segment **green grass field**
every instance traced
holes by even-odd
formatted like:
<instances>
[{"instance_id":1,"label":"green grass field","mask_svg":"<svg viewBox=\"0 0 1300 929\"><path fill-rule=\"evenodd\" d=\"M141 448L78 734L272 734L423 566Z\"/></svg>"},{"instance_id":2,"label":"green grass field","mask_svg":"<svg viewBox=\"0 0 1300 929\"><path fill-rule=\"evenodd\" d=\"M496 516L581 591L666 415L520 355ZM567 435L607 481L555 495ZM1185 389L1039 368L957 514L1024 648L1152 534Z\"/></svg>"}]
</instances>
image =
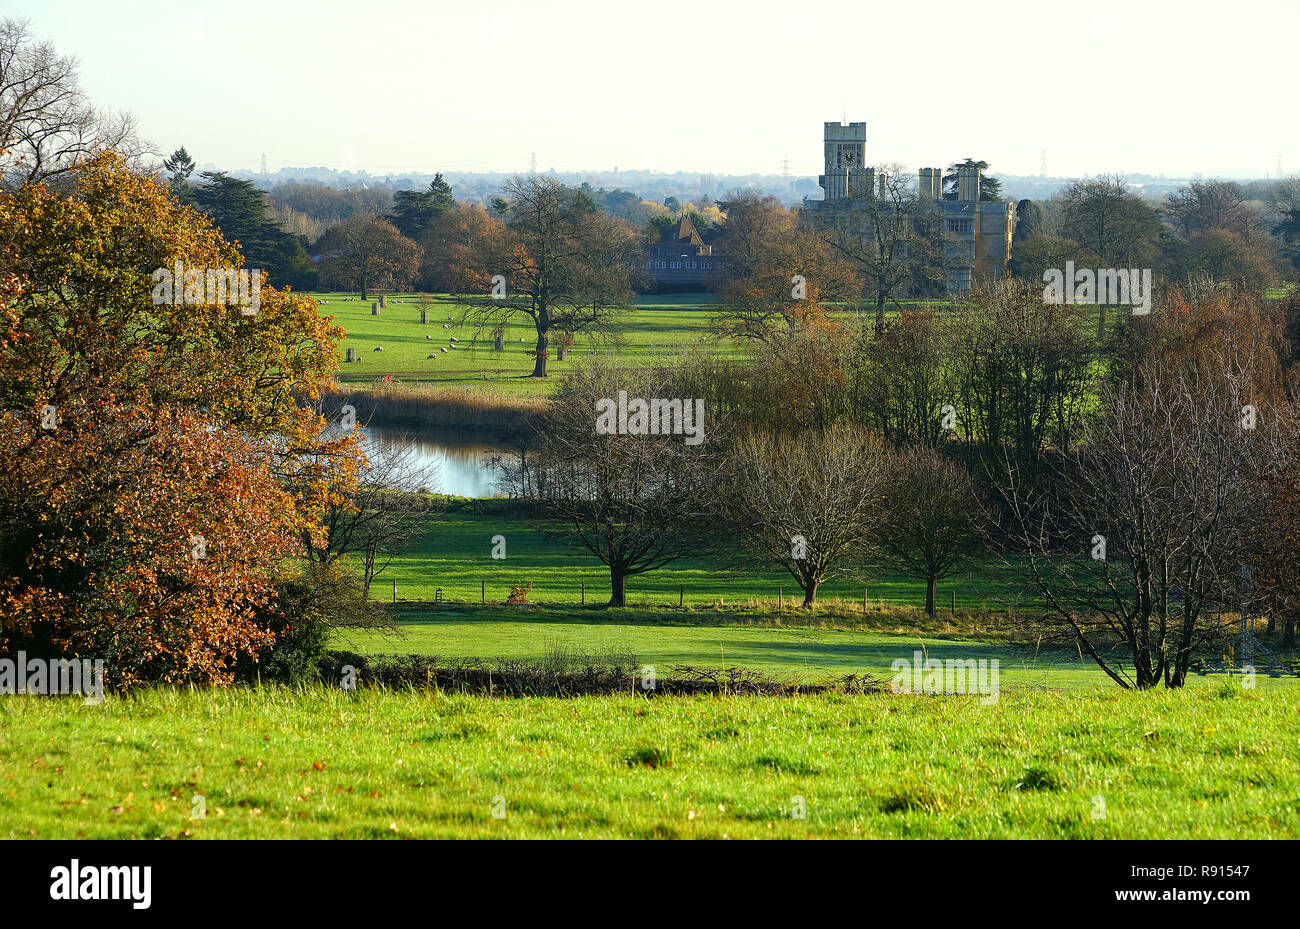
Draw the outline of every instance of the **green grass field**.
<instances>
[{"instance_id":1,"label":"green grass field","mask_svg":"<svg viewBox=\"0 0 1300 929\"><path fill-rule=\"evenodd\" d=\"M543 658L559 651L633 654L643 664L752 667L785 679L818 680L855 671L888 680L896 657L998 659L1001 682L996 703L965 696L608 697L509 699L430 692L304 688L150 689L88 707L73 699L0 698L0 835L13 838L831 837L1008 838L1300 838L1300 681L1262 677L1250 691L1237 679L1192 676L1182 692L1124 693L1078 655L1028 644L1008 626L1005 602L1022 584L1015 568L989 558L939 585L940 615L922 615L923 582L873 568L823 584L816 611L801 611L791 577L723 556L694 558L628 581L629 608L607 611L608 573L602 565L493 503L456 501L376 581L371 595L388 601L395 581L400 635L339 634L334 644L373 653L417 653L448 658ZM343 324L365 361L342 366L340 379L360 384L383 376L536 395L556 382L529 380L531 333L519 326L500 355L484 345L424 356L468 332L440 328L456 304L448 298L425 327L409 297L371 317L368 304L335 295L321 308ZM665 360L708 337L708 298L646 299L622 326L621 356ZM532 582L529 605L504 604L511 585ZM494 535L506 536L507 558L491 558Z\"/></svg>"},{"instance_id":2,"label":"green grass field","mask_svg":"<svg viewBox=\"0 0 1300 929\"><path fill-rule=\"evenodd\" d=\"M915 650L932 659L998 659L1001 687L1045 686L1060 687L1107 686L1107 681L1092 662L1056 650L1019 647L1010 642L953 633L880 631L870 620L862 625L802 623L797 616L779 625L763 615L717 616L704 612L601 615L605 610L569 611L507 607L403 610L397 636L355 632L338 637L339 644L370 653L414 653L449 658L525 658L539 660L559 651L600 655L615 652L634 655L638 662L667 671L674 664L715 667L737 666L761 670L779 678L817 682L836 675L866 673L888 682L894 659L912 660Z\"/></svg>"},{"instance_id":3,"label":"green grass field","mask_svg":"<svg viewBox=\"0 0 1300 929\"><path fill-rule=\"evenodd\" d=\"M318 309L344 327L348 335L338 344L341 363L349 347L357 349L363 361L339 364L336 380L359 386L390 375L395 380L450 386L474 385L492 392L515 394L544 394L553 389L558 378L530 379L534 360L526 352L535 346L535 333L526 317L519 316L506 332L503 352L495 352L489 333L476 340L473 327L459 324L467 308L453 295L436 295L427 326L421 323L414 295L400 294L374 317L370 306L377 298L362 301L355 293L323 292L308 294L326 301ZM565 363L551 357L548 370L555 375L592 352L605 352L634 363L669 362L687 349L704 347L730 357L743 357L745 346L729 340L719 341L709 330L710 319L716 314L716 297L710 294L642 295L615 321L613 341L596 342L580 334ZM1096 310L1080 320L1087 332L1095 331ZM901 304L947 306L947 301L908 301ZM456 348L443 353L453 335L460 340ZM845 311L832 304L831 315ZM891 308L886 315L893 317L898 310Z\"/></svg>"},{"instance_id":4,"label":"green grass field","mask_svg":"<svg viewBox=\"0 0 1300 929\"><path fill-rule=\"evenodd\" d=\"M440 587L445 599L479 602L484 582L488 601L504 602L512 585L532 582L531 602L579 604L585 583L587 604L607 602L610 590L608 569L591 555L541 531L535 520L506 514L503 504L485 502L479 506L459 504L429 522L426 531L377 578L374 596L389 600L394 579L399 600L431 600ZM755 600L776 605L780 585L788 607L798 591L791 576L776 570L745 564L739 554L725 552L716 556L684 559L659 570L627 580L628 603L676 607L681 598L690 606L740 606ZM863 576L831 579L819 588L818 599L862 605L864 587L871 603L924 605L924 583L898 574L859 566L855 571ZM949 608L955 595L958 610L1003 609L996 600L1020 588L1019 574L991 558L940 584L939 602ZM505 536L505 559L492 559L493 536Z\"/></svg>"},{"instance_id":5,"label":"green grass field","mask_svg":"<svg viewBox=\"0 0 1300 929\"><path fill-rule=\"evenodd\" d=\"M338 645L366 652L413 653L452 658L541 658L556 648L598 654L619 650L652 665L744 666L776 675L816 680L852 672L888 676L891 662L923 648L929 657L998 659L1006 686L1113 687L1093 663L1077 652L1031 645L1006 622L1006 597L1023 587L1017 566L989 557L940 585L941 608L932 620L923 613L924 584L895 573L856 565L861 575L824 583L814 611L800 609L801 597L789 575L740 562L725 554L688 559L628 581L629 608L608 610L609 572L595 558L546 535L531 519L505 514L503 504L464 505L429 522L427 532L376 579L371 596L390 601L395 580L400 637L366 633L339 634ZM506 603L512 585L533 583L526 606ZM490 557L496 534L506 538L506 559ZM1300 682L1262 680L1261 686L1288 686ZM1193 687L1219 679L1194 677ZM866 611L861 598L864 586L869 593ZM431 605L440 590L444 604Z\"/></svg>"},{"instance_id":6,"label":"green grass field","mask_svg":"<svg viewBox=\"0 0 1300 929\"><path fill-rule=\"evenodd\" d=\"M1131 694L1112 690L1018 692L987 706L975 699L882 695L860 697L491 699L428 693L325 690L152 691L90 707L71 700L12 698L0 701L0 835L10 838L826 837L1007 838L1300 838L1300 690L1242 691L1231 684L1178 693ZM191 818L201 796L206 818Z\"/></svg>"},{"instance_id":7,"label":"green grass field","mask_svg":"<svg viewBox=\"0 0 1300 929\"><path fill-rule=\"evenodd\" d=\"M371 316L371 302L356 299L354 294L321 293L312 295L325 300L319 312L332 316L348 333L339 345L341 361L349 347L358 349L363 361L341 364L335 376L343 383L362 384L384 376L449 386L472 384L509 393L539 393L551 390L556 379L530 379L534 359L525 352L535 347L535 332L524 317L507 329L503 352L495 352L490 334L476 341L472 327L455 324L448 330L443 325L462 318L465 308L453 296L439 295L427 325L420 324L420 311L411 295L400 295L376 316ZM580 335L565 363L550 358L550 369L558 374L572 362L594 351L614 352L621 358L640 362L667 361L704 340L711 346L718 345L707 329L714 299L708 295L642 296L617 325L618 340L611 344L595 344ZM455 350L439 351L449 345L451 335L461 340ZM733 345L721 349L729 353L738 351Z\"/></svg>"}]
</instances>

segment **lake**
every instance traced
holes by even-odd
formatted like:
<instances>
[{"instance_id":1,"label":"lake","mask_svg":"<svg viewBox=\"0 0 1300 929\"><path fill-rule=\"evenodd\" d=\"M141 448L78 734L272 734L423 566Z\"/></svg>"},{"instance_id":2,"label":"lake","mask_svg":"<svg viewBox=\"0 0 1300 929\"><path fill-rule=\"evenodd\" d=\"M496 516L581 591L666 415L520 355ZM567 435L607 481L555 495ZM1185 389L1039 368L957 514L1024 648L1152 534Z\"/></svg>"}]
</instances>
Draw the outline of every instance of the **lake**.
<instances>
[{"instance_id":1,"label":"lake","mask_svg":"<svg viewBox=\"0 0 1300 929\"><path fill-rule=\"evenodd\" d=\"M503 496L497 488L499 476L489 465L489 460L498 450L474 433L451 430L423 429L416 431L372 425L361 429L367 443L390 445L404 443L413 446L419 465L437 464L437 487L429 489L448 495L477 498Z\"/></svg>"}]
</instances>

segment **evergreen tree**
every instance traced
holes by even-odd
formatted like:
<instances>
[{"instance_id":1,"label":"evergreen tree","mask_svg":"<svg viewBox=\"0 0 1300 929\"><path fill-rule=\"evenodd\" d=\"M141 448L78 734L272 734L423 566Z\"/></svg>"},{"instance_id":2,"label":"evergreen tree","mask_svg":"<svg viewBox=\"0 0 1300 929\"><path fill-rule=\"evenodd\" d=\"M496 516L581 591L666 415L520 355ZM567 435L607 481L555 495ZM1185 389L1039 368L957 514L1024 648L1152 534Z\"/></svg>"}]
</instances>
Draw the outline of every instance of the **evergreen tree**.
<instances>
[{"instance_id":1,"label":"evergreen tree","mask_svg":"<svg viewBox=\"0 0 1300 929\"><path fill-rule=\"evenodd\" d=\"M1033 201L1029 199L1021 199L1016 206L1016 220L1013 241L1018 243L1026 241L1042 234L1043 217L1041 208Z\"/></svg>"},{"instance_id":2,"label":"evergreen tree","mask_svg":"<svg viewBox=\"0 0 1300 929\"><path fill-rule=\"evenodd\" d=\"M204 172L200 176L205 182L192 188L196 207L208 214L227 240L238 241L248 267L267 271L272 284L303 288L311 286L316 278L315 270L300 239L281 229L269 214L265 195L250 182L231 177L223 172Z\"/></svg>"},{"instance_id":3,"label":"evergreen tree","mask_svg":"<svg viewBox=\"0 0 1300 929\"><path fill-rule=\"evenodd\" d=\"M422 191L401 190L394 194L395 205L391 220L402 234L415 241L421 241L437 219L456 206L451 187L439 172L427 189Z\"/></svg>"},{"instance_id":4,"label":"evergreen tree","mask_svg":"<svg viewBox=\"0 0 1300 929\"><path fill-rule=\"evenodd\" d=\"M958 167L978 167L982 172L986 172L989 166L987 162L980 160L975 160L968 157L963 161L951 165L943 178L943 199L953 201L957 200L959 193L958 184ZM1002 199L1002 189L1000 179L982 173L979 194L980 201L998 201Z\"/></svg>"},{"instance_id":5,"label":"evergreen tree","mask_svg":"<svg viewBox=\"0 0 1300 929\"><path fill-rule=\"evenodd\" d=\"M169 187L174 197L179 201L188 205L193 205L194 201L193 192L188 180L195 167L195 162L183 146L174 151L168 158L163 161L163 167L169 176Z\"/></svg>"}]
</instances>

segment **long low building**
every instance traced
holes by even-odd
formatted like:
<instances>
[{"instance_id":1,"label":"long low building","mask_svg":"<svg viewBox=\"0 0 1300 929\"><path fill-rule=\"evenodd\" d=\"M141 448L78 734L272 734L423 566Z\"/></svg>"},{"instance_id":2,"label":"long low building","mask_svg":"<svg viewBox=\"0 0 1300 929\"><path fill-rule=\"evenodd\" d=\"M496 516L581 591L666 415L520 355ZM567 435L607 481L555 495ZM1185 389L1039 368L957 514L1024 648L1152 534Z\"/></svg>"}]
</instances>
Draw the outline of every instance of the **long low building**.
<instances>
[{"instance_id":1,"label":"long low building","mask_svg":"<svg viewBox=\"0 0 1300 929\"><path fill-rule=\"evenodd\" d=\"M725 263L725 256L715 252L713 246L705 243L689 216L683 215L676 228L665 231L659 242L650 244L647 249L648 256L642 265L654 282L656 292L695 292L709 290L714 275Z\"/></svg>"}]
</instances>

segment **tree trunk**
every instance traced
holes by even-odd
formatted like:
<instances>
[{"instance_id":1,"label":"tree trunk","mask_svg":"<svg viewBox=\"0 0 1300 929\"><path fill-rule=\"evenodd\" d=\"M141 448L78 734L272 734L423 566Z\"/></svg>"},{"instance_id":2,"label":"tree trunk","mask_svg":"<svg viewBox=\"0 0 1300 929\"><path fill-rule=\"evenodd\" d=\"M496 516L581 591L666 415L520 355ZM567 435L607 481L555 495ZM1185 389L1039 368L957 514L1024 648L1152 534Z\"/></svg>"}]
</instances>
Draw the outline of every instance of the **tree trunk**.
<instances>
[{"instance_id":1,"label":"tree trunk","mask_svg":"<svg viewBox=\"0 0 1300 929\"><path fill-rule=\"evenodd\" d=\"M539 332L537 338L534 370L530 376L533 377L546 377L547 373L546 368L547 364L548 344L549 341L547 332Z\"/></svg>"},{"instance_id":2,"label":"tree trunk","mask_svg":"<svg viewBox=\"0 0 1300 929\"><path fill-rule=\"evenodd\" d=\"M937 577L931 576L927 578L927 586L925 606L925 610L927 615L932 618L935 616L936 608L936 604L935 606Z\"/></svg>"},{"instance_id":3,"label":"tree trunk","mask_svg":"<svg viewBox=\"0 0 1300 929\"><path fill-rule=\"evenodd\" d=\"M1135 687L1139 690L1146 690L1156 687L1161 681L1161 677L1158 671L1151 666L1149 654L1142 653L1135 656L1134 669Z\"/></svg>"},{"instance_id":4,"label":"tree trunk","mask_svg":"<svg viewBox=\"0 0 1300 929\"><path fill-rule=\"evenodd\" d=\"M816 579L808 579L804 585L804 591L805 595L803 605L806 609L814 604L818 582Z\"/></svg>"},{"instance_id":5,"label":"tree trunk","mask_svg":"<svg viewBox=\"0 0 1300 929\"><path fill-rule=\"evenodd\" d=\"M626 607L626 575L611 567L611 597L607 607Z\"/></svg>"}]
</instances>

